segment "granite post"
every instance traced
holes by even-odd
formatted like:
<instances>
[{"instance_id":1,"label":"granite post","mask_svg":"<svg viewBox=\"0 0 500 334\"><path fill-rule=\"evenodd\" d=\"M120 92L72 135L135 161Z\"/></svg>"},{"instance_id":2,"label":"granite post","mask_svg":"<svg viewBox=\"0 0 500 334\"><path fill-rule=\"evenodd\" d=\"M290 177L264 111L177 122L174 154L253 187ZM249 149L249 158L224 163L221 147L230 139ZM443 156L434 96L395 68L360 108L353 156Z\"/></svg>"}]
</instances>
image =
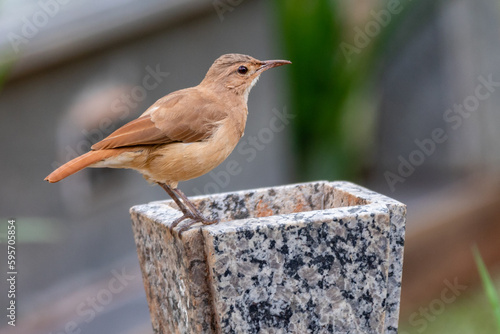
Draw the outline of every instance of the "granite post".
<instances>
[{"instance_id":1,"label":"granite post","mask_svg":"<svg viewBox=\"0 0 500 334\"><path fill-rule=\"evenodd\" d=\"M406 205L351 183L320 181L316 182L204 196L192 197L193 201L205 215L220 218L220 224L208 226L195 225L183 233L182 239L169 233L169 224L181 215L172 201L156 202L131 208L134 234L153 326L155 333L397 333L403 257Z\"/></svg>"}]
</instances>

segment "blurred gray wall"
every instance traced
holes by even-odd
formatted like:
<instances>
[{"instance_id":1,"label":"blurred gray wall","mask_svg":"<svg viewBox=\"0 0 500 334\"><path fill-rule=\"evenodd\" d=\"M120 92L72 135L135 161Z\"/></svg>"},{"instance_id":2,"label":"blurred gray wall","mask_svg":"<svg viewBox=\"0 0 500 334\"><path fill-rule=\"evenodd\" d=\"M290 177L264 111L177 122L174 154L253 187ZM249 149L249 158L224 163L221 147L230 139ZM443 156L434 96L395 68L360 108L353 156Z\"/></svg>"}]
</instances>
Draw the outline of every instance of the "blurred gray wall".
<instances>
[{"instance_id":1,"label":"blurred gray wall","mask_svg":"<svg viewBox=\"0 0 500 334\"><path fill-rule=\"evenodd\" d=\"M381 94L378 115L375 162L371 180L372 188L409 203L471 175L478 174L484 177L496 178L500 169L500 139L498 106L500 102L500 34L498 28L500 14L498 2L482 1L429 1L413 2L412 12L401 26L387 53L380 74L378 88Z\"/></svg>"}]
</instances>

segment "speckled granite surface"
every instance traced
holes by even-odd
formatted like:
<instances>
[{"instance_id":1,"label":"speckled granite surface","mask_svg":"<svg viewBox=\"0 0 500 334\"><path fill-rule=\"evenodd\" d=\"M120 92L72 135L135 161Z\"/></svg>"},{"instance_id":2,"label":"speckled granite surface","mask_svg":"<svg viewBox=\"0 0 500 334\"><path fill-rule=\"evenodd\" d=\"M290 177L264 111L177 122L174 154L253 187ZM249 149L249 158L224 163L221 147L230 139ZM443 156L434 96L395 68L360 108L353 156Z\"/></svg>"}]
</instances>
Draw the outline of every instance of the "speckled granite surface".
<instances>
[{"instance_id":1,"label":"speckled granite surface","mask_svg":"<svg viewBox=\"0 0 500 334\"><path fill-rule=\"evenodd\" d=\"M168 225L181 214L170 201L157 202L131 208L134 232L154 329L156 333L397 333L406 207L401 203L348 182L318 182L213 195L208 197L194 197L193 201L205 214L219 217L222 223L202 227L195 225L183 234L182 240L168 232Z\"/></svg>"}]
</instances>

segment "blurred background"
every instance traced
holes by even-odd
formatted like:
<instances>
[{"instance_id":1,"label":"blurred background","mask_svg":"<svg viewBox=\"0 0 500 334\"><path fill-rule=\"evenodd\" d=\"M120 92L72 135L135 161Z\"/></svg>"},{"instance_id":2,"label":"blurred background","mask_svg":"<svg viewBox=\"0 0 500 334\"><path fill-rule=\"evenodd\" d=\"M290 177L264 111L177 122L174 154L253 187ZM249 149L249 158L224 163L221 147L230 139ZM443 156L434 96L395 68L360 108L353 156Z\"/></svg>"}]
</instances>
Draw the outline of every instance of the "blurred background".
<instances>
[{"instance_id":1,"label":"blurred background","mask_svg":"<svg viewBox=\"0 0 500 334\"><path fill-rule=\"evenodd\" d=\"M482 288L470 247L476 243L498 288L500 284L500 111L500 10L498 1L404 0L305 1L293 0L0 0L0 234L2 254L6 254L7 219L17 219L17 327L7 326L5 315L0 318L1 333L105 333L146 334L152 332L128 211L132 205L168 198L161 188L149 186L137 172L123 170L87 169L55 185L42 181L57 166L86 151L93 144L138 115L159 98L174 90L197 85L218 55L235 52L248 54L260 59L290 59L294 64L265 73L250 95L248 123L244 138L228 160L236 160L242 168L237 176L224 177L225 162L210 174L179 185L188 196L317 180L349 180L408 204L408 214L400 322L400 333L495 333L495 319ZM0 280L0 305L7 305L6 280ZM6 255L1 255L1 272L7 273Z\"/></svg>"}]
</instances>

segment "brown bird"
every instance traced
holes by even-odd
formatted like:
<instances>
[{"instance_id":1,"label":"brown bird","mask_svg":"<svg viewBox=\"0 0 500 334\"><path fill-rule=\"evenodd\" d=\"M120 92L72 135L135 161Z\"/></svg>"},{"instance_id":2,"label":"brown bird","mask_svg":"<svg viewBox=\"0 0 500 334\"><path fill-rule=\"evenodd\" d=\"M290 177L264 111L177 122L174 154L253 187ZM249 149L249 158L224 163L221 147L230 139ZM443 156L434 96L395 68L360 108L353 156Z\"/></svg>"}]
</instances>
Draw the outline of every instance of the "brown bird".
<instances>
[{"instance_id":1,"label":"brown bird","mask_svg":"<svg viewBox=\"0 0 500 334\"><path fill-rule=\"evenodd\" d=\"M292 63L285 60L273 60L261 61L249 56L240 54L227 54L218 58L210 68L202 82L197 86L172 92L157 101L138 118L126 124L101 141L91 146L91 151L68 162L51 173L44 179L52 183L57 182L87 167L129 168L139 171L149 182L159 184L177 204L184 215L171 224L171 230L183 220L189 218L194 220L182 229L183 230L195 223L212 224L218 222L204 217L177 186L179 182L198 177L212 170L227 158L233 150L244 133L248 110L247 103L249 92L263 72L271 68Z\"/></svg>"}]
</instances>

